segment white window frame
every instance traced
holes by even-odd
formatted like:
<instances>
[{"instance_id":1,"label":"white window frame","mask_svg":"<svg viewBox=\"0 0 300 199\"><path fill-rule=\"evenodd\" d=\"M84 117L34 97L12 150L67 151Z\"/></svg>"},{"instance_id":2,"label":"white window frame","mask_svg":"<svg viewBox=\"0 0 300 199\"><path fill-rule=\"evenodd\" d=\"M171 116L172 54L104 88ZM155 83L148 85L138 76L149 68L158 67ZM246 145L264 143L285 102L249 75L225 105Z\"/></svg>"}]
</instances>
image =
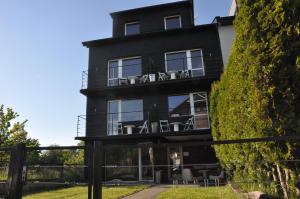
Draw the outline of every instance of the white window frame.
<instances>
[{"instance_id":1,"label":"white window frame","mask_svg":"<svg viewBox=\"0 0 300 199\"><path fill-rule=\"evenodd\" d=\"M125 36L129 35L127 33L127 25L138 24L140 25L140 22L138 21L135 21L131 22L125 23L124 34ZM140 34L140 30L139 29L139 33L135 33L138 34ZM134 34L129 34L132 35L136 35ZM139 28L141 28L140 26Z\"/></svg>"},{"instance_id":2,"label":"white window frame","mask_svg":"<svg viewBox=\"0 0 300 199\"><path fill-rule=\"evenodd\" d=\"M202 91L200 92L185 93L176 95L170 95L173 96L187 95L189 96L190 106L191 115L195 117L196 116L207 116L208 120L208 127L204 128L194 128L196 129L200 129L198 130L205 129L210 129L210 123L208 102L208 97L207 92ZM196 114L195 111L195 102L194 95L196 94L201 94L205 95L206 109L206 113L200 114ZM169 108L169 103L168 106ZM168 97L170 97L169 95Z\"/></svg>"},{"instance_id":3,"label":"white window frame","mask_svg":"<svg viewBox=\"0 0 300 199\"><path fill-rule=\"evenodd\" d=\"M141 60L142 61L142 57L140 56L135 56L133 57L129 57L117 59L108 60L108 64L107 69L108 67L107 74L107 85L108 87L115 86L119 86L117 85L109 85L109 81L111 80L120 79L118 78L123 78L122 73L123 73L122 69L123 71L123 62L124 60L133 59L140 58ZM109 77L110 73L109 75L110 69L110 62L113 62L116 61L118 62L118 76L117 78L113 77L115 78L109 78L110 76ZM141 63L141 68L142 66L142 62Z\"/></svg>"},{"instance_id":4,"label":"white window frame","mask_svg":"<svg viewBox=\"0 0 300 199\"><path fill-rule=\"evenodd\" d=\"M168 16L164 17L164 26L165 30L174 30L172 29L167 29L167 25L166 22L168 18L170 18L179 17L180 27L178 28L182 28L181 15L170 15L172 16Z\"/></svg>"},{"instance_id":5,"label":"white window frame","mask_svg":"<svg viewBox=\"0 0 300 199\"><path fill-rule=\"evenodd\" d=\"M177 51L165 52L165 71L168 72L167 63L167 55L169 54L173 54L185 52L187 61L187 70L192 70L190 71L197 70L202 70L203 74L202 76L205 76L205 67L204 62L202 49L200 48L196 49L182 50ZM201 52L201 56L202 68L193 68L192 64L192 60L191 53L193 51L199 51Z\"/></svg>"},{"instance_id":6,"label":"white window frame","mask_svg":"<svg viewBox=\"0 0 300 199\"><path fill-rule=\"evenodd\" d=\"M108 134L110 133L109 131L109 127L113 122L110 121L109 118L110 114L111 114L109 110L109 104L113 102L117 102L118 106L118 111L117 113L118 117L118 121L117 121L118 123L121 122L122 118L122 101L137 100L142 100L143 104L144 102L144 100L140 98L138 99L125 99L109 100L107 102L107 135L110 136L117 135L118 133L117 131L115 135L115 133L113 130L112 134ZM143 106L142 108L144 108L144 103ZM142 110L143 112L144 115L144 110ZM144 117L143 115L143 119L144 121Z\"/></svg>"}]
</instances>

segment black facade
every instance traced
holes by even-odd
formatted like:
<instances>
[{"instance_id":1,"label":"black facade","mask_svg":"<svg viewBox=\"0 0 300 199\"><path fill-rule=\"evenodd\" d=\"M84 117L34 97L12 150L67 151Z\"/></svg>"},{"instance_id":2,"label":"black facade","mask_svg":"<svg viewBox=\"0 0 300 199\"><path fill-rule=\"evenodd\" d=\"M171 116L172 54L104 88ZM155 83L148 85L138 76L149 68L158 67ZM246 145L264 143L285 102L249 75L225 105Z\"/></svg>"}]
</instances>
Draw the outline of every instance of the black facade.
<instances>
[{"instance_id":1,"label":"black facade","mask_svg":"<svg viewBox=\"0 0 300 199\"><path fill-rule=\"evenodd\" d=\"M155 179L154 171L161 170L161 180L166 182L172 179L170 154L180 153L181 169L192 168L192 164L208 164L217 162L212 149L206 148L200 149L204 155L200 157L197 153L197 147L186 145L190 141L211 139L209 121L209 104L208 100L212 82L219 79L223 69L222 55L220 45L217 24L210 24L195 26L192 1L182 1L180 2L160 5L112 13L113 23L113 38L82 42L89 49L88 84L79 91L87 97L86 122L86 135L76 138L84 140L103 139L108 148L122 144L138 149L130 149L127 154L139 154L138 164L132 157L130 165L152 165L151 168L139 166L138 177L133 172L124 179L148 180ZM125 60L134 59L139 71L132 83L130 76L122 76L126 71ZM170 30L165 30L165 18L169 16L180 16L181 27ZM126 23L138 22L140 27L140 33L126 36L125 31ZM151 149L153 156L151 162L143 163L143 158ZM107 177L117 173L108 169L104 171L108 180L113 180L113 177ZM106 155L106 165L116 164L114 160ZM155 80L142 81L145 75L148 79L150 74L155 74ZM161 121L167 121L169 126L165 132ZM136 106L141 109L128 112L130 106ZM159 124L156 131L151 123L155 120ZM147 123L147 129L142 132L140 127ZM192 127L187 126L189 119L193 119ZM172 59L167 57L184 56L184 58ZM167 69L168 67L179 68L177 71ZM113 149L108 149L113 153L118 153ZM182 69L179 67L182 59ZM182 161L187 163L184 167ZM154 165L167 165L156 167ZM185 147L180 145L185 142ZM128 159L123 161L128 163Z\"/></svg>"}]
</instances>

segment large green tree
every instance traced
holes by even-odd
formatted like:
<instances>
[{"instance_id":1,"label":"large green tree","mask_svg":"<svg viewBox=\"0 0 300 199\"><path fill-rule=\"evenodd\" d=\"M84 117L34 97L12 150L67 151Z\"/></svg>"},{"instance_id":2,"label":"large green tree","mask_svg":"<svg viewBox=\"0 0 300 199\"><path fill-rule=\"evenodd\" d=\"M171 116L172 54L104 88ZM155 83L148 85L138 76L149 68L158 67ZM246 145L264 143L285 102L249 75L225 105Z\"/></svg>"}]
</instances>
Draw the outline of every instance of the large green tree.
<instances>
[{"instance_id":1,"label":"large green tree","mask_svg":"<svg viewBox=\"0 0 300 199\"><path fill-rule=\"evenodd\" d=\"M236 32L236 36L227 67L219 82L214 84L210 98L213 139L218 140L291 135L300 135L300 0L238 0L239 11L234 23ZM299 153L299 144L287 143L263 143L259 144L248 144L221 146L215 147L217 155L232 176L235 181L253 181L255 186L245 183L239 185L248 190L253 187L281 197L295 197L296 189L295 184L297 180L296 169L296 164L288 163L284 160L300 158Z\"/></svg>"}]
</instances>

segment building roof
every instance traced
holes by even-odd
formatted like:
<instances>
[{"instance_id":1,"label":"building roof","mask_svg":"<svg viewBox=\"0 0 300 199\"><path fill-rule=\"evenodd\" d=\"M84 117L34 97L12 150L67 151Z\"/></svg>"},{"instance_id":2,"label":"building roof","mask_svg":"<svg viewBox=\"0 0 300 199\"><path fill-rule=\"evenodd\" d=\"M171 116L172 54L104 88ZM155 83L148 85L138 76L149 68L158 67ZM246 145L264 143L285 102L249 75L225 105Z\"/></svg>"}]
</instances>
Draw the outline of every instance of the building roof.
<instances>
[{"instance_id":1,"label":"building roof","mask_svg":"<svg viewBox=\"0 0 300 199\"><path fill-rule=\"evenodd\" d=\"M151 6L136 8L127 10L119 11L111 13L110 14L113 19L115 16L131 14L136 13L142 12L155 10L158 9L162 9L168 7L168 8L173 7L180 7L186 5L192 6L193 8L193 0L186 0L182 1L179 1L170 3L162 4L155 5Z\"/></svg>"},{"instance_id":2,"label":"building roof","mask_svg":"<svg viewBox=\"0 0 300 199\"><path fill-rule=\"evenodd\" d=\"M233 25L233 22L235 18L235 16L229 16L223 17L217 16L217 18L216 16L212 22L213 23L217 23L222 26Z\"/></svg>"}]
</instances>

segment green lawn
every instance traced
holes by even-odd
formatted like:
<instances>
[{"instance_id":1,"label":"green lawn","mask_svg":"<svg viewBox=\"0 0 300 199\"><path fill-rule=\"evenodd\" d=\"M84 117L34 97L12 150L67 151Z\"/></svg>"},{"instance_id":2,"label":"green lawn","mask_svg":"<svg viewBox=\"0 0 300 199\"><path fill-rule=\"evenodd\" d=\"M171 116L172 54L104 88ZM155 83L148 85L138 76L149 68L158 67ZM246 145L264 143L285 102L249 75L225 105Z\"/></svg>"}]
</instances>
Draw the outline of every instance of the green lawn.
<instances>
[{"instance_id":1,"label":"green lawn","mask_svg":"<svg viewBox=\"0 0 300 199\"><path fill-rule=\"evenodd\" d=\"M196 188L181 188L179 187L171 188L165 192L161 193L157 198L158 199L238 199L241 197L238 197L236 193L233 192L229 186L223 186L225 187L220 186L222 187L210 187L206 188L202 187Z\"/></svg>"},{"instance_id":2,"label":"green lawn","mask_svg":"<svg viewBox=\"0 0 300 199\"><path fill-rule=\"evenodd\" d=\"M51 191L47 191L35 194L28 195L22 198L26 199L39 199L43 198L48 199L70 199L68 198L77 199L86 199L87 197L87 187L75 187L71 188L68 188ZM143 189L148 186L146 186L140 185L142 186L129 186L109 187L104 187L103 190L103 198L106 199L114 199Z\"/></svg>"}]
</instances>

